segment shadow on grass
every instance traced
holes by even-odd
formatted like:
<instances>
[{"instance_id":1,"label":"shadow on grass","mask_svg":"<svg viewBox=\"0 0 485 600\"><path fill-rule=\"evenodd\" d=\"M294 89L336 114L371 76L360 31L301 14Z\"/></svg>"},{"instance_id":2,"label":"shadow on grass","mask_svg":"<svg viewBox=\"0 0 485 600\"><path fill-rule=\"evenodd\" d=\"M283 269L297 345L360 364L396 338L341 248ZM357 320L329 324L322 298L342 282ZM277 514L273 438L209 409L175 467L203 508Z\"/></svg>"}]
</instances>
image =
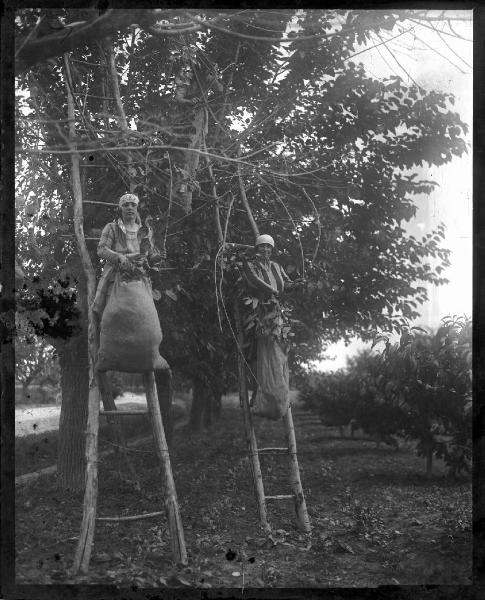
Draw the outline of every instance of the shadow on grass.
<instances>
[{"instance_id":1,"label":"shadow on grass","mask_svg":"<svg viewBox=\"0 0 485 600\"><path fill-rule=\"evenodd\" d=\"M355 446L341 445L337 446L333 445L326 445L314 450L320 452L321 456L327 458L337 458L341 456L355 456L374 455L377 457L389 456L398 457L408 453L408 450L396 450L395 448L387 446L376 447L374 442L368 442L372 445L364 446L360 444ZM323 440L319 439L309 439L305 442L314 443L321 443ZM328 438L324 440L329 441Z\"/></svg>"},{"instance_id":2,"label":"shadow on grass","mask_svg":"<svg viewBox=\"0 0 485 600\"><path fill-rule=\"evenodd\" d=\"M442 473L433 473L429 476L424 473L420 473L415 471L403 472L391 472L382 470L374 472L367 471L360 474L358 478L353 479L352 483L358 483L360 487L385 486L408 487L432 487L448 488L459 487L470 482L470 479L465 477L453 478L449 477Z\"/></svg>"}]
</instances>

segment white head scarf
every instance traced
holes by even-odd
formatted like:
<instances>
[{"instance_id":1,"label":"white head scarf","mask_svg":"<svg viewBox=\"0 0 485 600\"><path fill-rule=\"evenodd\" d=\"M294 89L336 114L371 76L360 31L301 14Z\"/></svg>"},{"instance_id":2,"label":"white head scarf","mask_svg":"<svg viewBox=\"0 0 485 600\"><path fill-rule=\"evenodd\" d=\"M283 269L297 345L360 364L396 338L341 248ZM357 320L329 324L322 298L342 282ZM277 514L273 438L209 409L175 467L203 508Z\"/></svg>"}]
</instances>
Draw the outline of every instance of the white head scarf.
<instances>
[{"instance_id":1,"label":"white head scarf","mask_svg":"<svg viewBox=\"0 0 485 600\"><path fill-rule=\"evenodd\" d=\"M123 195L122 195L119 200L119 205L120 207L126 203L128 202L132 202L136 204L137 207L139 203L139 198L135 194L127 193Z\"/></svg>"},{"instance_id":2,"label":"white head scarf","mask_svg":"<svg viewBox=\"0 0 485 600\"><path fill-rule=\"evenodd\" d=\"M273 239L270 235L264 234L263 235L259 235L256 239L255 245L256 247L262 244L269 244L272 248L276 247Z\"/></svg>"}]
</instances>

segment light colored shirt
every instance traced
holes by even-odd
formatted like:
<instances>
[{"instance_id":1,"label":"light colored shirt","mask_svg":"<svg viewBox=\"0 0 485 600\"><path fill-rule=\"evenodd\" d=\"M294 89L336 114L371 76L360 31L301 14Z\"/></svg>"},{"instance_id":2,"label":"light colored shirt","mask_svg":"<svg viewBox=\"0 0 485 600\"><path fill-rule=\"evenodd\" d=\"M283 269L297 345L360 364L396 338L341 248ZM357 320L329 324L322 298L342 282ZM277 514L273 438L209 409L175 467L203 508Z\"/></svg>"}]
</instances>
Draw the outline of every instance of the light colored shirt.
<instances>
[{"instance_id":1,"label":"light colored shirt","mask_svg":"<svg viewBox=\"0 0 485 600\"><path fill-rule=\"evenodd\" d=\"M291 281L282 267L276 262L270 260L266 260L260 257L257 257L250 261L246 261L243 265L245 277L250 287L251 288L260 292L269 294L274 293L279 293L283 291L286 283Z\"/></svg>"},{"instance_id":2,"label":"light colored shirt","mask_svg":"<svg viewBox=\"0 0 485 600\"><path fill-rule=\"evenodd\" d=\"M104 228L101 234L97 252L99 257L105 259L111 263L115 263L119 262L120 255L125 254L140 253L140 236L139 236L141 224L138 217L136 223L137 227L137 231L128 231L125 226L121 218L107 224Z\"/></svg>"}]
</instances>

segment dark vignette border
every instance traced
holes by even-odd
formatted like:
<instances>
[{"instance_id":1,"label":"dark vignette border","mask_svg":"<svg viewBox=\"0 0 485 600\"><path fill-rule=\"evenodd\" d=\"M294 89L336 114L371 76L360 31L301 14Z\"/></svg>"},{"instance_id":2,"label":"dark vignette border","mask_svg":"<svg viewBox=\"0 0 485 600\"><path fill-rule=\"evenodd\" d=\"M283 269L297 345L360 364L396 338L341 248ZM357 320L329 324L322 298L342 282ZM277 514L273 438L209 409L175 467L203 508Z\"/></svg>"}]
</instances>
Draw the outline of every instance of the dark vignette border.
<instances>
[{"instance_id":1,"label":"dark vignette border","mask_svg":"<svg viewBox=\"0 0 485 600\"><path fill-rule=\"evenodd\" d=\"M14 143L14 73L11 49L13 45L12 10L4 7L1 24L1 60L0 78L2 89L0 102L1 118L1 157L0 244L0 268L2 289L0 298L0 366L1 406L1 504L0 523L2 592L6 593L10 589L14 573L15 550L14 541L14 480L15 476L14 461L14 373L15 364L13 344L14 326L14 257L15 247L14 232L15 228L14 191L14 163L12 159Z\"/></svg>"},{"instance_id":2,"label":"dark vignette border","mask_svg":"<svg viewBox=\"0 0 485 600\"><path fill-rule=\"evenodd\" d=\"M473 63L474 91L473 95L474 109L473 140L473 206L474 210L473 229L474 240L473 249L473 287L474 291L473 304L473 372L474 376L473 397L473 437L474 441L473 454L473 532L474 536L473 569L474 582L483 588L485 584L485 404L483 395L485 379L485 346L481 343L485 338L485 282L483 275L485 260L485 207L482 197L485 186L485 100L485 6L474 9L474 52Z\"/></svg>"},{"instance_id":3,"label":"dark vignette border","mask_svg":"<svg viewBox=\"0 0 485 600\"><path fill-rule=\"evenodd\" d=\"M474 536L473 565L474 584L470 586L420 586L340 589L294 589L290 588L247 590L242 594L240 589L174 589L154 590L122 589L109 585L15 585L14 466L14 359L11 328L4 319L12 319L14 307L14 257L15 249L14 226L14 63L13 20L15 10L30 7L34 4L25 0L7 1L1 13L1 96L0 100L1 130L0 263L2 290L0 299L1 455L1 502L0 523L1 597L16 599L82 598L86 599L117 598L136 599L229 598L233 597L258 598L321 598L339 600L354 598L403 600L421 598L432 600L485 598L485 404L482 398L485 379L485 347L480 349L480 341L485 338L485 280L481 277L485 258L485 204L479 201L485 187L485 8L481 2L394 1L390 2L376 0L363 2L345 0L333 2L277 2L280 8L300 6L322 8L327 4L333 8L381 8L474 9L474 121L473 128L474 218L473 279L474 291L473 312L474 330L473 334L474 406L473 532ZM144 0L135 4L137 8L159 7L163 8L194 7L228 8L233 3L212 1L200 3L195 0L157 2ZM84 8L89 4L129 9L136 7L128 0L85 2L74 0L68 3L55 0L37 0L35 6L66 6ZM256 4L258 8L273 7L272 1L253 3L245 1L237 3L245 8Z\"/></svg>"}]
</instances>

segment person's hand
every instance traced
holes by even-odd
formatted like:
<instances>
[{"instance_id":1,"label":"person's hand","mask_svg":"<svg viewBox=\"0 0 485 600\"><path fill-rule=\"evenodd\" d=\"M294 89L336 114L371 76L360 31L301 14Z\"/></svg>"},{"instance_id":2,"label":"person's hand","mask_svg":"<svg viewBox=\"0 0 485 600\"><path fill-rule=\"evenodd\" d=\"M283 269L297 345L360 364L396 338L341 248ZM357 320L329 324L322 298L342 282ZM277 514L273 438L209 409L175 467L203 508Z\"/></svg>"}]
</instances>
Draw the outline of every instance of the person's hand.
<instances>
[{"instance_id":1,"label":"person's hand","mask_svg":"<svg viewBox=\"0 0 485 600\"><path fill-rule=\"evenodd\" d=\"M160 252L159 254L155 254L151 255L148 259L148 263L151 268L158 267L162 266L164 263L166 259L166 252Z\"/></svg>"},{"instance_id":2,"label":"person's hand","mask_svg":"<svg viewBox=\"0 0 485 600\"><path fill-rule=\"evenodd\" d=\"M306 286L307 281L303 278L299 278L294 280L287 283L285 287L289 290L295 290L300 289Z\"/></svg>"},{"instance_id":3,"label":"person's hand","mask_svg":"<svg viewBox=\"0 0 485 600\"><path fill-rule=\"evenodd\" d=\"M131 262L128 257L124 255L120 255L119 260L119 264L120 270L125 271L130 271L132 270L132 266Z\"/></svg>"}]
</instances>

